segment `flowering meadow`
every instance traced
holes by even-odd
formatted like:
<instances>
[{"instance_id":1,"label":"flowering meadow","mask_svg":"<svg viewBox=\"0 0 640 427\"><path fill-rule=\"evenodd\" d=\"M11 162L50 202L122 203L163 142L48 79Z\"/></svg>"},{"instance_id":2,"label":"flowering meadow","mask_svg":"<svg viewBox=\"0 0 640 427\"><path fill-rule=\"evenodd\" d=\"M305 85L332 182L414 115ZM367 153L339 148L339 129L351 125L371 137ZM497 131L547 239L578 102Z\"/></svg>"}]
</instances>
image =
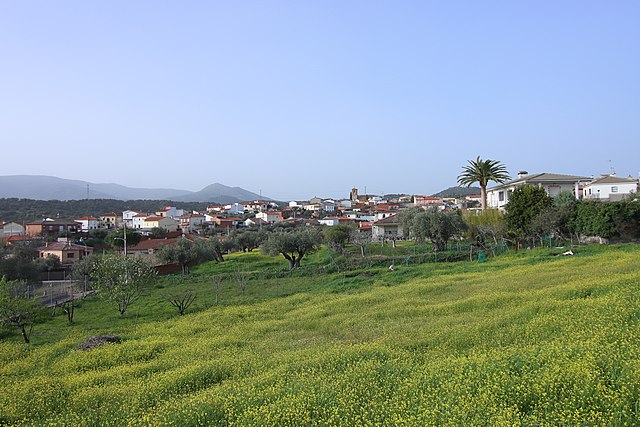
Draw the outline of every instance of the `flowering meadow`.
<instances>
[{"instance_id":1,"label":"flowering meadow","mask_svg":"<svg viewBox=\"0 0 640 427\"><path fill-rule=\"evenodd\" d=\"M77 324L67 326L60 317L35 327L32 345L21 344L19 337L6 332L0 342L0 425L77 426L172 426L248 425L477 426L640 425L640 247L626 246L578 248L574 257L555 257L542 250L506 255L481 263L464 262L397 267L394 272L383 268L351 277L335 274L252 280L245 295L226 284L219 304L214 305L210 275L251 254L239 254L222 265L211 264L175 286L195 288L201 304L182 317L160 302L174 279L168 278L152 290L123 319L101 299L86 300L77 312ZM95 333L117 333L123 341L86 351L76 349L76 345Z\"/></svg>"}]
</instances>

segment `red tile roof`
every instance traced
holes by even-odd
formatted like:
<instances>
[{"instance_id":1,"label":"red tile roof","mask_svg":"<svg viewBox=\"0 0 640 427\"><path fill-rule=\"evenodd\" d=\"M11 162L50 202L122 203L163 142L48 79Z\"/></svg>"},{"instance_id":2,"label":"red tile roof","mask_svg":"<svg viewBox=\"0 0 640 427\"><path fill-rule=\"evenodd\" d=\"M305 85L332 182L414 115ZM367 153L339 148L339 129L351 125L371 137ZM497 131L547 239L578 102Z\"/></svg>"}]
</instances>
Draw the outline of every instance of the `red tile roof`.
<instances>
[{"instance_id":1,"label":"red tile roof","mask_svg":"<svg viewBox=\"0 0 640 427\"><path fill-rule=\"evenodd\" d=\"M146 222L156 222L165 219L164 217L149 217L144 220Z\"/></svg>"},{"instance_id":2,"label":"red tile roof","mask_svg":"<svg viewBox=\"0 0 640 427\"><path fill-rule=\"evenodd\" d=\"M162 246L171 245L175 245L177 241L177 238L166 238L164 239L151 239L140 241L137 245L128 248L128 250L135 251L147 251L151 249L156 249Z\"/></svg>"}]
</instances>

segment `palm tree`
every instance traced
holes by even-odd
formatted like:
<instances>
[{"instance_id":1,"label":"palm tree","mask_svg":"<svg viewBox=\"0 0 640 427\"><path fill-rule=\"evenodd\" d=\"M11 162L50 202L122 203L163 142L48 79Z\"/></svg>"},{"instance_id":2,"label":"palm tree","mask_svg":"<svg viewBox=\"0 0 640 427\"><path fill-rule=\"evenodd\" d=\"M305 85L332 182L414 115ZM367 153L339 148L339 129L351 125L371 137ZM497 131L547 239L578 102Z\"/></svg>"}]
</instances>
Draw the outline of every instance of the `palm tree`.
<instances>
[{"instance_id":1,"label":"palm tree","mask_svg":"<svg viewBox=\"0 0 640 427\"><path fill-rule=\"evenodd\" d=\"M475 161L469 160L468 165L463 168L463 172L458 176L457 180L459 184L468 187L477 182L480 186L481 190L481 207L484 211L487 206L487 185L489 181L493 181L497 183L502 183L510 179L506 167L496 160L483 160L478 156Z\"/></svg>"}]
</instances>

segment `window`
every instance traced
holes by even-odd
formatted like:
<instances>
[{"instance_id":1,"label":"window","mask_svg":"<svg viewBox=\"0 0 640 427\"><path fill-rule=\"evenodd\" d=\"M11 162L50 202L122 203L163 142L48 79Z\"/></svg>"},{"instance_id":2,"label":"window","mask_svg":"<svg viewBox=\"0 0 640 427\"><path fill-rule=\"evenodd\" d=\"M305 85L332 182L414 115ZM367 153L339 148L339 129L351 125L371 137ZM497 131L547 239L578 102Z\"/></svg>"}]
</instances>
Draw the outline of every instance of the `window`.
<instances>
[{"instance_id":1,"label":"window","mask_svg":"<svg viewBox=\"0 0 640 427\"><path fill-rule=\"evenodd\" d=\"M70 251L67 255L67 258L73 258L75 257L75 253L71 252Z\"/></svg>"},{"instance_id":2,"label":"window","mask_svg":"<svg viewBox=\"0 0 640 427\"><path fill-rule=\"evenodd\" d=\"M611 189L611 193L617 193L618 191L618 187L616 186L612 186Z\"/></svg>"},{"instance_id":3,"label":"window","mask_svg":"<svg viewBox=\"0 0 640 427\"><path fill-rule=\"evenodd\" d=\"M504 201L504 191L500 191L498 194L498 198L500 202Z\"/></svg>"}]
</instances>

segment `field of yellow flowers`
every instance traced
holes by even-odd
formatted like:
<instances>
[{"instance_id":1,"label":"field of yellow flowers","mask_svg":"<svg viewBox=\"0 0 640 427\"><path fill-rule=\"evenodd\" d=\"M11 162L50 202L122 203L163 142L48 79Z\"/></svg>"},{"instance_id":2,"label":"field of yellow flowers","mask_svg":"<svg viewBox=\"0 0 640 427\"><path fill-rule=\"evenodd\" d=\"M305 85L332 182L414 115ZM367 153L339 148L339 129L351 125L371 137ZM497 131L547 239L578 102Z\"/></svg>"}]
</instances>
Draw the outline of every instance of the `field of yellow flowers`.
<instances>
[{"instance_id":1,"label":"field of yellow flowers","mask_svg":"<svg viewBox=\"0 0 640 427\"><path fill-rule=\"evenodd\" d=\"M198 309L182 317L168 313L160 318L142 317L134 329L118 330L117 313L97 329L57 325L58 340L28 346L11 336L0 342L0 425L80 426L84 425L145 426L272 425L276 426L337 425L441 426L640 425L640 250L633 245L579 250L574 257L553 257L538 251L536 257L525 253L497 258L483 264L464 262L445 265L400 266L395 271L379 270L359 290L354 284L343 291L334 276L288 279L288 293L265 298L249 299ZM74 349L89 333L118 331L124 341L87 351ZM78 311L102 307L98 300ZM323 280L336 282L322 289Z\"/></svg>"}]
</instances>

